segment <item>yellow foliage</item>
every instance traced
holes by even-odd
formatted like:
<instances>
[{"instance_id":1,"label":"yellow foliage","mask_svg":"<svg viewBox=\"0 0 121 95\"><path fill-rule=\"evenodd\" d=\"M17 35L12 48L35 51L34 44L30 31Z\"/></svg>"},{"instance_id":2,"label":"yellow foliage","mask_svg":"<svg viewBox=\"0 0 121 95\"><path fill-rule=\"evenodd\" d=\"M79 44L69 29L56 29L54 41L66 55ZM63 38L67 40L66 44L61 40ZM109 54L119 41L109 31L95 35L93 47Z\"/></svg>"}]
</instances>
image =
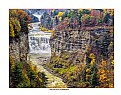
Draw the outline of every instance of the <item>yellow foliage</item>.
<instances>
[{"instance_id":1,"label":"yellow foliage","mask_svg":"<svg viewBox=\"0 0 121 95\"><path fill-rule=\"evenodd\" d=\"M10 61L11 69L14 69L15 66L14 61L11 54L8 56L10 57Z\"/></svg>"},{"instance_id":2,"label":"yellow foliage","mask_svg":"<svg viewBox=\"0 0 121 95\"><path fill-rule=\"evenodd\" d=\"M114 60L111 61L112 65L114 65Z\"/></svg>"},{"instance_id":3,"label":"yellow foliage","mask_svg":"<svg viewBox=\"0 0 121 95\"><path fill-rule=\"evenodd\" d=\"M89 49L89 46L87 44L86 46L86 51L90 50Z\"/></svg>"},{"instance_id":4,"label":"yellow foliage","mask_svg":"<svg viewBox=\"0 0 121 95\"><path fill-rule=\"evenodd\" d=\"M109 88L114 88L114 85L113 84L109 84Z\"/></svg>"},{"instance_id":5,"label":"yellow foliage","mask_svg":"<svg viewBox=\"0 0 121 95\"><path fill-rule=\"evenodd\" d=\"M114 15L114 10L112 9L104 9L104 12L105 14L108 13L112 16Z\"/></svg>"},{"instance_id":6,"label":"yellow foliage","mask_svg":"<svg viewBox=\"0 0 121 95\"><path fill-rule=\"evenodd\" d=\"M41 27L41 31L48 31L48 29L44 27Z\"/></svg>"},{"instance_id":7,"label":"yellow foliage","mask_svg":"<svg viewBox=\"0 0 121 95\"><path fill-rule=\"evenodd\" d=\"M48 32L51 32L51 30L48 30Z\"/></svg>"},{"instance_id":8,"label":"yellow foliage","mask_svg":"<svg viewBox=\"0 0 121 95\"><path fill-rule=\"evenodd\" d=\"M15 37L14 30L12 23L10 21L9 26L9 31L10 37Z\"/></svg>"},{"instance_id":9,"label":"yellow foliage","mask_svg":"<svg viewBox=\"0 0 121 95\"><path fill-rule=\"evenodd\" d=\"M23 75L28 81L30 84L30 80L25 71L26 70L22 70L22 73Z\"/></svg>"},{"instance_id":10,"label":"yellow foliage","mask_svg":"<svg viewBox=\"0 0 121 95\"><path fill-rule=\"evenodd\" d=\"M101 64L98 69L98 72L97 73L99 77L100 87L111 87L109 88L113 87L113 76L114 78L113 73L113 68L112 70L111 65L108 65L106 60L102 60ZM110 69L107 68L107 66L110 66ZM111 60L113 61L115 60ZM114 62L110 62L112 63Z\"/></svg>"},{"instance_id":11,"label":"yellow foliage","mask_svg":"<svg viewBox=\"0 0 121 95\"><path fill-rule=\"evenodd\" d=\"M17 20L15 20L15 28L18 33L21 29L20 22Z\"/></svg>"},{"instance_id":12,"label":"yellow foliage","mask_svg":"<svg viewBox=\"0 0 121 95\"><path fill-rule=\"evenodd\" d=\"M39 78L37 74L35 78L38 79Z\"/></svg>"},{"instance_id":13,"label":"yellow foliage","mask_svg":"<svg viewBox=\"0 0 121 95\"><path fill-rule=\"evenodd\" d=\"M15 64L14 63L14 61L11 54L9 54L10 62L11 65Z\"/></svg>"},{"instance_id":14,"label":"yellow foliage","mask_svg":"<svg viewBox=\"0 0 121 95\"><path fill-rule=\"evenodd\" d=\"M99 74L100 76L101 70L99 68L97 74Z\"/></svg>"},{"instance_id":15,"label":"yellow foliage","mask_svg":"<svg viewBox=\"0 0 121 95\"><path fill-rule=\"evenodd\" d=\"M90 70L88 67L86 70L87 73L91 71Z\"/></svg>"},{"instance_id":16,"label":"yellow foliage","mask_svg":"<svg viewBox=\"0 0 121 95\"><path fill-rule=\"evenodd\" d=\"M107 11L112 17L114 14L114 10L112 9L108 9Z\"/></svg>"},{"instance_id":17,"label":"yellow foliage","mask_svg":"<svg viewBox=\"0 0 121 95\"><path fill-rule=\"evenodd\" d=\"M92 59L90 65L93 65L95 63L95 59Z\"/></svg>"},{"instance_id":18,"label":"yellow foliage","mask_svg":"<svg viewBox=\"0 0 121 95\"><path fill-rule=\"evenodd\" d=\"M78 13L82 12L82 9L80 9L79 8Z\"/></svg>"},{"instance_id":19,"label":"yellow foliage","mask_svg":"<svg viewBox=\"0 0 121 95\"><path fill-rule=\"evenodd\" d=\"M109 70L105 71L108 73L109 73Z\"/></svg>"},{"instance_id":20,"label":"yellow foliage","mask_svg":"<svg viewBox=\"0 0 121 95\"><path fill-rule=\"evenodd\" d=\"M59 21L63 20L62 19L62 17L59 17Z\"/></svg>"},{"instance_id":21,"label":"yellow foliage","mask_svg":"<svg viewBox=\"0 0 121 95\"><path fill-rule=\"evenodd\" d=\"M34 71L34 65L33 67L32 63L29 64L30 69Z\"/></svg>"},{"instance_id":22,"label":"yellow foliage","mask_svg":"<svg viewBox=\"0 0 121 95\"><path fill-rule=\"evenodd\" d=\"M55 30L52 30L52 36L54 36Z\"/></svg>"},{"instance_id":23,"label":"yellow foliage","mask_svg":"<svg viewBox=\"0 0 121 95\"><path fill-rule=\"evenodd\" d=\"M36 77L36 81L37 80L40 82L42 82L42 79L38 77L40 76L36 75L35 79Z\"/></svg>"},{"instance_id":24,"label":"yellow foliage","mask_svg":"<svg viewBox=\"0 0 121 95\"><path fill-rule=\"evenodd\" d=\"M10 37L15 37L15 32L20 32L21 28L20 23L16 18L10 18L9 23L9 31Z\"/></svg>"},{"instance_id":25,"label":"yellow foliage","mask_svg":"<svg viewBox=\"0 0 121 95\"><path fill-rule=\"evenodd\" d=\"M101 74L99 79L102 83L105 82L106 78L107 78L105 74L102 74L102 76Z\"/></svg>"},{"instance_id":26,"label":"yellow foliage","mask_svg":"<svg viewBox=\"0 0 121 95\"><path fill-rule=\"evenodd\" d=\"M109 46L113 46L113 42L111 41Z\"/></svg>"},{"instance_id":27,"label":"yellow foliage","mask_svg":"<svg viewBox=\"0 0 121 95\"><path fill-rule=\"evenodd\" d=\"M86 80L88 80L90 75L86 75Z\"/></svg>"},{"instance_id":28,"label":"yellow foliage","mask_svg":"<svg viewBox=\"0 0 121 95\"><path fill-rule=\"evenodd\" d=\"M34 66L34 69L37 73L38 69L37 66Z\"/></svg>"},{"instance_id":29,"label":"yellow foliage","mask_svg":"<svg viewBox=\"0 0 121 95\"><path fill-rule=\"evenodd\" d=\"M21 18L23 21L24 22L25 21L29 21L30 23L31 19L29 16L30 15L25 14L27 13L20 9L10 9L9 12L9 33L10 37L15 37L18 33L19 32L21 31L21 27L22 23L21 25L20 22ZM23 25L22 27L24 27ZM25 20L25 19L26 19L27 20ZM27 24L28 24L28 23L27 22ZM26 27L26 26L25 25L25 27Z\"/></svg>"},{"instance_id":30,"label":"yellow foliage","mask_svg":"<svg viewBox=\"0 0 121 95\"><path fill-rule=\"evenodd\" d=\"M101 64L104 66L106 66L107 62L103 60Z\"/></svg>"},{"instance_id":31,"label":"yellow foliage","mask_svg":"<svg viewBox=\"0 0 121 95\"><path fill-rule=\"evenodd\" d=\"M101 74L104 74L105 72L105 70L101 70Z\"/></svg>"},{"instance_id":32,"label":"yellow foliage","mask_svg":"<svg viewBox=\"0 0 121 95\"><path fill-rule=\"evenodd\" d=\"M60 17L62 17L63 13L64 12L59 12L57 16Z\"/></svg>"},{"instance_id":33,"label":"yellow foliage","mask_svg":"<svg viewBox=\"0 0 121 95\"><path fill-rule=\"evenodd\" d=\"M90 58L94 59L95 57L93 53L91 53L89 57Z\"/></svg>"}]
</instances>

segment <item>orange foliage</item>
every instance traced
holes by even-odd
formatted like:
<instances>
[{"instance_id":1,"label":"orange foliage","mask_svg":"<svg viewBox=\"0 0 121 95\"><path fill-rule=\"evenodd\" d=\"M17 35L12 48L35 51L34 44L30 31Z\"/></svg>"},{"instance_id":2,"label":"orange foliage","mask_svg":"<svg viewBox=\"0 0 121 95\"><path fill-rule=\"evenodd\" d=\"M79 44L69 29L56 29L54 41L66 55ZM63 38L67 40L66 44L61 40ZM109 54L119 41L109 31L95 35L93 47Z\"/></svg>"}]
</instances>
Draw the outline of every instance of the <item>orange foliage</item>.
<instances>
[{"instance_id":1,"label":"orange foliage","mask_svg":"<svg viewBox=\"0 0 121 95\"><path fill-rule=\"evenodd\" d=\"M110 65L108 65L106 60L102 60L102 61L98 69L97 75L98 73L99 79L100 87L105 88L110 88L114 87L114 76L113 72L114 74L114 69L110 67L112 66ZM109 68L111 69L108 69Z\"/></svg>"}]
</instances>

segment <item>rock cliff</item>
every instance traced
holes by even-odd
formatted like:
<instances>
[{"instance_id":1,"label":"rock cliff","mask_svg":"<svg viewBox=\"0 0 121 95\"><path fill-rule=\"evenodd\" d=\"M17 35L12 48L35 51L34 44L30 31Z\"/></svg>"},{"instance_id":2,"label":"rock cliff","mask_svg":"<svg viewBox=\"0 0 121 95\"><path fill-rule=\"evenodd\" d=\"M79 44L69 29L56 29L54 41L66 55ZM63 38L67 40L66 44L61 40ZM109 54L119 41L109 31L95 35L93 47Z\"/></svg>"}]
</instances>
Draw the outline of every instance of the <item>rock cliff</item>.
<instances>
[{"instance_id":1,"label":"rock cliff","mask_svg":"<svg viewBox=\"0 0 121 95\"><path fill-rule=\"evenodd\" d=\"M27 58L28 48L28 38L27 34L23 33L21 33L19 37L19 38L16 39L16 38L10 40L9 49L10 54L11 52L12 58L13 58L15 62L20 61L27 62Z\"/></svg>"}]
</instances>

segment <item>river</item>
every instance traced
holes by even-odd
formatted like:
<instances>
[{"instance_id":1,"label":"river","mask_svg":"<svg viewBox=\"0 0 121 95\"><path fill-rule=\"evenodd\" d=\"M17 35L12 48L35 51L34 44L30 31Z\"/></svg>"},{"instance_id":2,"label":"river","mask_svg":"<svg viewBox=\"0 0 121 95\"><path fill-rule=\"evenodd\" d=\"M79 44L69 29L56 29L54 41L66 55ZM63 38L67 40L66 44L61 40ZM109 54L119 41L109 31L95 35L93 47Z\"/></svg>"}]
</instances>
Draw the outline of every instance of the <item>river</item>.
<instances>
[{"instance_id":1,"label":"river","mask_svg":"<svg viewBox=\"0 0 121 95\"><path fill-rule=\"evenodd\" d=\"M29 28L31 28L28 35L29 43L29 49L28 60L32 62L34 66L35 64L38 68L40 72L44 72L46 75L48 79L48 81L46 87L49 88L67 88L66 84L62 81L62 79L52 74L43 67L42 65L45 64L50 61L51 55L51 49L49 41L51 36L51 33L40 31L39 26L41 23L39 22L35 22L37 23L33 23L29 24Z\"/></svg>"}]
</instances>

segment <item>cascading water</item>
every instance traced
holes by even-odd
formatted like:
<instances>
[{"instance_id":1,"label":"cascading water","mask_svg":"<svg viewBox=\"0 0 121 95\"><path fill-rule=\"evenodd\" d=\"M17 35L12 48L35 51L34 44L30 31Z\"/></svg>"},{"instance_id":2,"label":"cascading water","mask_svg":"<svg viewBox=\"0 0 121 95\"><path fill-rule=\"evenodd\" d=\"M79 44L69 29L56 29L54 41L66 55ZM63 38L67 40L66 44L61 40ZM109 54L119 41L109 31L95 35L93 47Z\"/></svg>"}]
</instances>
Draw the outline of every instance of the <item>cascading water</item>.
<instances>
[{"instance_id":1,"label":"cascading water","mask_svg":"<svg viewBox=\"0 0 121 95\"><path fill-rule=\"evenodd\" d=\"M40 54L41 56L44 55L42 56L48 55L46 56L51 56L51 49L49 41L51 36L51 33L41 31L39 28L39 24L41 23L37 22L38 23L32 23L28 25L32 27L31 32L30 30L28 35L29 43L29 53L32 54Z\"/></svg>"},{"instance_id":2,"label":"cascading water","mask_svg":"<svg viewBox=\"0 0 121 95\"><path fill-rule=\"evenodd\" d=\"M32 23L28 25L29 32L28 35L29 45L29 49L28 60L30 61L39 68L40 72L44 72L46 74L48 81L46 85L46 87L52 88L52 87L54 88L58 86L60 89L60 87L67 88L66 84L63 82L61 78L55 76L46 70L43 66L43 64L45 64L49 62L51 57L51 49L49 41L51 36L51 33L49 32L44 32L40 30L40 26L41 22L35 22L37 23ZM38 18L40 17L39 15Z\"/></svg>"},{"instance_id":3,"label":"cascading water","mask_svg":"<svg viewBox=\"0 0 121 95\"><path fill-rule=\"evenodd\" d=\"M40 19L42 15L42 14L36 12L36 13L33 14L33 16L37 17L40 23Z\"/></svg>"}]
</instances>

